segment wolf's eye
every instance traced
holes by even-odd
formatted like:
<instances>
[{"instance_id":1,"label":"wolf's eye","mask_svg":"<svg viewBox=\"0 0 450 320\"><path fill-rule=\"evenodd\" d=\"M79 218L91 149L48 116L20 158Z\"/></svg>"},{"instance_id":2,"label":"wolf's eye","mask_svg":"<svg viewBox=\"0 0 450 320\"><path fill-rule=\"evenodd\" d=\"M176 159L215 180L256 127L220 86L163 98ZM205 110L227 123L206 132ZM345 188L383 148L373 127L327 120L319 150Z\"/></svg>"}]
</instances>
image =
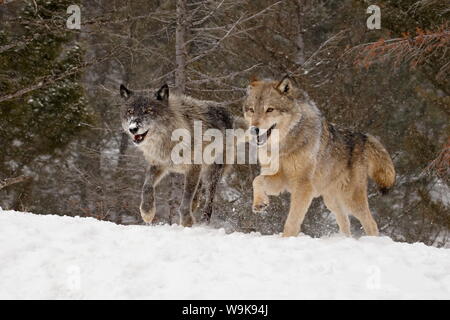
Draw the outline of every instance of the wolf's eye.
<instances>
[{"instance_id":1,"label":"wolf's eye","mask_svg":"<svg viewBox=\"0 0 450 320\"><path fill-rule=\"evenodd\" d=\"M267 113L272 112L275 110L272 108L268 108L266 111Z\"/></svg>"},{"instance_id":2,"label":"wolf's eye","mask_svg":"<svg viewBox=\"0 0 450 320\"><path fill-rule=\"evenodd\" d=\"M129 109L131 110L127 110L126 114L129 116L133 115L134 111L133 113L133 110Z\"/></svg>"}]
</instances>

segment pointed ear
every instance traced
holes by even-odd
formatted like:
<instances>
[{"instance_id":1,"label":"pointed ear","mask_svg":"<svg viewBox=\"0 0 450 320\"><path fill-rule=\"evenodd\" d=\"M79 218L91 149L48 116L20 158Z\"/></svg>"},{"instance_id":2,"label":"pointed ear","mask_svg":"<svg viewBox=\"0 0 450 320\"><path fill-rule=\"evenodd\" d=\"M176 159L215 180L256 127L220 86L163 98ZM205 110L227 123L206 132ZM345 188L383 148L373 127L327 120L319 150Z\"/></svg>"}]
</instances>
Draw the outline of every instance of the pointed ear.
<instances>
[{"instance_id":1,"label":"pointed ear","mask_svg":"<svg viewBox=\"0 0 450 320\"><path fill-rule=\"evenodd\" d=\"M169 97L169 88L167 84L164 84L156 93L155 95L157 100L163 101L168 99Z\"/></svg>"},{"instance_id":2,"label":"pointed ear","mask_svg":"<svg viewBox=\"0 0 450 320\"><path fill-rule=\"evenodd\" d=\"M295 84L294 80L292 79L287 75L274 87L282 94L287 94L292 93L292 89L294 88Z\"/></svg>"},{"instance_id":3,"label":"pointed ear","mask_svg":"<svg viewBox=\"0 0 450 320\"><path fill-rule=\"evenodd\" d=\"M259 79L256 75L252 75L250 79L250 81L249 85L253 85L257 83L259 80Z\"/></svg>"},{"instance_id":4,"label":"pointed ear","mask_svg":"<svg viewBox=\"0 0 450 320\"><path fill-rule=\"evenodd\" d=\"M252 89L258 84L259 80L257 76L253 75L250 79L249 83L246 89L247 94L249 94Z\"/></svg>"},{"instance_id":5,"label":"pointed ear","mask_svg":"<svg viewBox=\"0 0 450 320\"><path fill-rule=\"evenodd\" d=\"M133 94L132 91L127 88L122 83L120 86L120 93L121 97L125 99L126 100Z\"/></svg>"}]
</instances>

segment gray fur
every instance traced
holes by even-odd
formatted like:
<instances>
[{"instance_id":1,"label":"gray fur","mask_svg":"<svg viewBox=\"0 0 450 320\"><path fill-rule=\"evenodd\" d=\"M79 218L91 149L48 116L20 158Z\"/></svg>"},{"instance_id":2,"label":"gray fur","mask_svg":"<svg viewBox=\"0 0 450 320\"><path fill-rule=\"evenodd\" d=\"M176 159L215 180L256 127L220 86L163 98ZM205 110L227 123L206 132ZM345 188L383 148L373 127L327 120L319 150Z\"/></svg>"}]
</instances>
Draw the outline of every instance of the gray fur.
<instances>
[{"instance_id":1,"label":"gray fur","mask_svg":"<svg viewBox=\"0 0 450 320\"><path fill-rule=\"evenodd\" d=\"M184 95L172 94L167 85L162 86L154 95L136 94L122 85L119 91L124 101L122 108L122 127L130 136L139 149L143 152L145 158L149 165L143 189L140 209L143 220L149 224L155 218L155 188L161 179L169 172L176 172L184 174L185 178L183 197L179 208L180 222L183 226L191 226L195 221L192 211L200 197L200 180L203 180L202 186L205 191L205 199L202 211L202 217L206 222L210 220L213 208L213 202L217 186L224 172L224 165L218 164L174 164L170 156L173 148L178 142L171 140L172 132L176 129L183 128L189 130L193 138L194 121L202 121L203 132L211 128L217 129L225 133L225 130L233 128L233 118L228 111L214 102L197 100ZM192 144L192 150L196 143L203 143L195 140Z\"/></svg>"}]
</instances>

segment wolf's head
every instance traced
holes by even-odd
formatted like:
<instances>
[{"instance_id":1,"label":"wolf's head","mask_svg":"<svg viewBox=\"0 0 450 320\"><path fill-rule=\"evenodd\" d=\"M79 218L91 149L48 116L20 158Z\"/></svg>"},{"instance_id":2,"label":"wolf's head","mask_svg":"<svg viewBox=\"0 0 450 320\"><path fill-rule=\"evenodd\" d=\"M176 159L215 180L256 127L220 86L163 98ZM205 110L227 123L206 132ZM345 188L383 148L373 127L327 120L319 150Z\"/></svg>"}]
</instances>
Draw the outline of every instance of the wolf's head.
<instances>
[{"instance_id":1,"label":"wolf's head","mask_svg":"<svg viewBox=\"0 0 450 320\"><path fill-rule=\"evenodd\" d=\"M299 92L292 79L285 77L280 81L265 81L253 80L248 87L247 92L247 97L244 103L243 108L244 116L250 128L250 133L256 137L257 144L261 147L270 139L273 129L279 130L279 136L281 140L287 135L293 122L300 116L296 101Z\"/></svg>"},{"instance_id":2,"label":"wolf's head","mask_svg":"<svg viewBox=\"0 0 450 320\"><path fill-rule=\"evenodd\" d=\"M167 119L168 115L168 109L169 87L165 84L153 95L145 95L137 94L128 89L123 85L120 86L120 94L124 101L121 109L123 129L131 136L134 143L138 145L144 142L147 137L153 134L157 134L160 129L158 125Z\"/></svg>"}]
</instances>

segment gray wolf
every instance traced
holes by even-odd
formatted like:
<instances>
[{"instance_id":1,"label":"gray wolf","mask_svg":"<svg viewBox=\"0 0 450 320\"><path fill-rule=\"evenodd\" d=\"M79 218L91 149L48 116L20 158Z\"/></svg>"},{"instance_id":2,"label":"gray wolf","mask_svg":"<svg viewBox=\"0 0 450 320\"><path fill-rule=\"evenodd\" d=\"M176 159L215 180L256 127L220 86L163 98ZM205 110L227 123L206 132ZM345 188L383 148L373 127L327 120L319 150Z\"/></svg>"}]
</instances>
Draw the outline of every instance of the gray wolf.
<instances>
[{"instance_id":1,"label":"gray wolf","mask_svg":"<svg viewBox=\"0 0 450 320\"><path fill-rule=\"evenodd\" d=\"M343 129L327 122L305 92L298 87L293 79L286 77L280 81L264 80L255 80L250 83L247 96L243 106L244 117L250 127L251 133L255 136L258 145L273 143L279 143L279 158L270 161L279 161L279 169L274 175L258 175L253 182L254 198L252 207L254 212L262 212L269 204L269 195L277 195L285 190L291 193L290 208L283 232L283 236L296 236L300 231L301 225L313 198L321 196L326 206L335 216L341 233L350 236L349 214L355 216L361 223L367 235L378 235L377 225L369 209L367 195L368 177L372 178L385 193L395 182L395 170L391 159L385 148L374 136ZM278 129L278 141L273 141L273 129Z\"/></svg>"},{"instance_id":2,"label":"gray wolf","mask_svg":"<svg viewBox=\"0 0 450 320\"><path fill-rule=\"evenodd\" d=\"M172 132L181 128L192 132L195 121L200 121L204 129L212 128L222 131L233 128L233 117L226 109L211 101L202 101L170 91L166 83L154 94L138 94L121 85L120 92L124 102L121 108L122 127L130 136L135 144L142 152L149 166L146 172L146 177L142 190L140 212L143 220L147 223L151 223L155 217L155 188L164 176L171 171L181 173L185 176L182 200L178 210L180 217L180 224L184 226L192 226L195 221L193 211L199 207L200 200L205 199L201 208L203 218L207 223L212 215L214 197L217 186L224 172L225 165L220 163L204 164L178 164L173 161L171 153L177 142L171 140ZM202 142L194 139L192 146ZM200 190L204 190L204 194L200 195Z\"/></svg>"}]
</instances>

